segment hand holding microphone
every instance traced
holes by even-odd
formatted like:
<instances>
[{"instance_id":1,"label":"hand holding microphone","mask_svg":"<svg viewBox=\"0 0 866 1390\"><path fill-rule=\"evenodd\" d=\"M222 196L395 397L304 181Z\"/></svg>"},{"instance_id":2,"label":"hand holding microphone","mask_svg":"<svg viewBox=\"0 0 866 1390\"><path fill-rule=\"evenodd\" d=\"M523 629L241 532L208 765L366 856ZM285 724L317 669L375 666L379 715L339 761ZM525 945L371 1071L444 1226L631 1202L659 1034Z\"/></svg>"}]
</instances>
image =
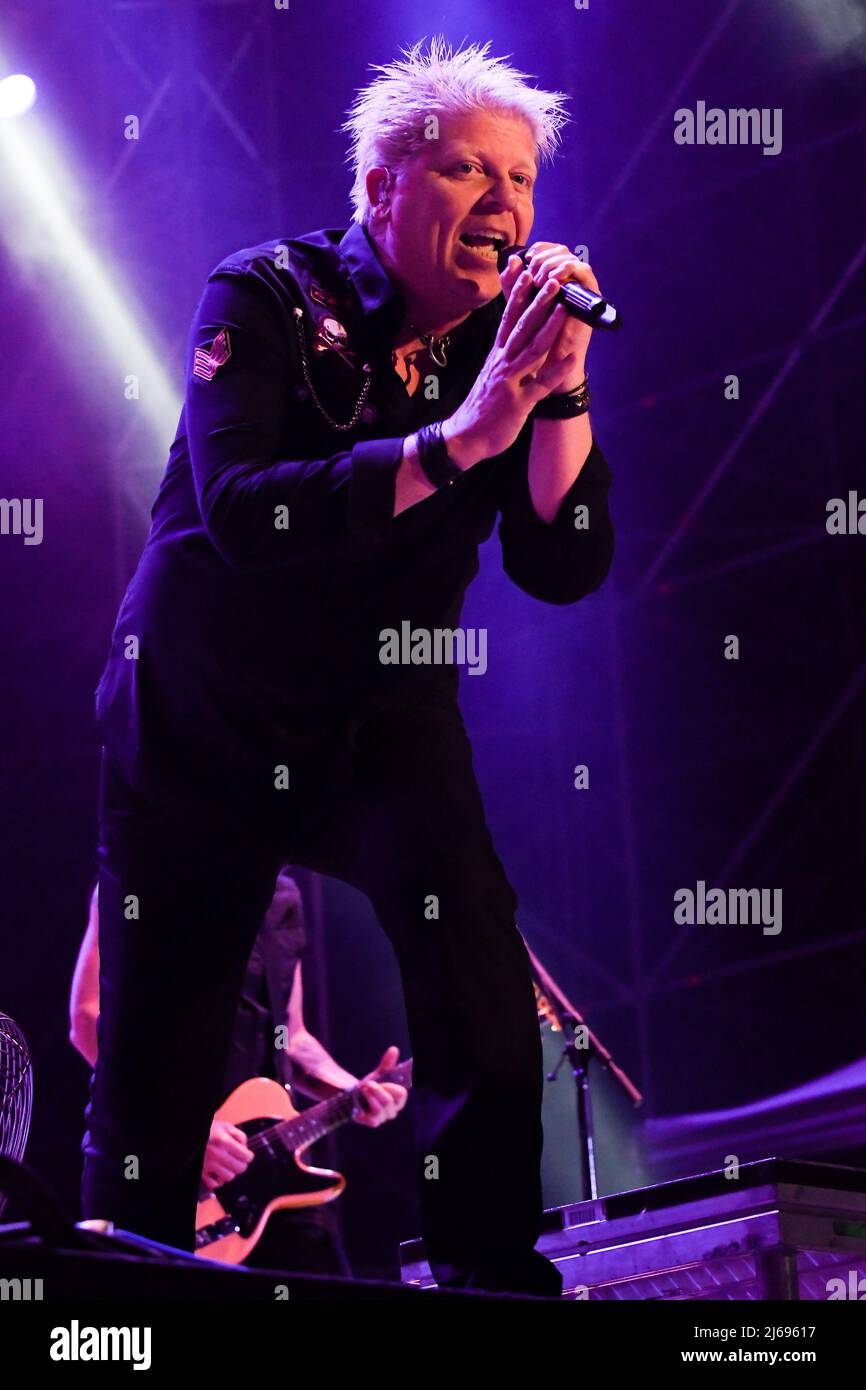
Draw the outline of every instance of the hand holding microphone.
<instances>
[{"instance_id":1,"label":"hand holding microphone","mask_svg":"<svg viewBox=\"0 0 866 1390\"><path fill-rule=\"evenodd\" d=\"M529 247L517 245L506 247L499 253L498 266L502 275L512 258L517 256L521 266L530 268L535 285L540 288L552 274L561 282L562 290L557 302L562 303L570 314L593 328L617 330L623 325L621 316L611 303L601 296L590 266L576 257L564 245L538 242Z\"/></svg>"},{"instance_id":2,"label":"hand holding microphone","mask_svg":"<svg viewBox=\"0 0 866 1390\"><path fill-rule=\"evenodd\" d=\"M585 366L586 356L593 327L617 329L621 326L621 318L616 309L602 296L591 266L580 259L564 244L537 242L528 247L505 248L499 255L502 288L507 297L524 266L531 275L532 297L554 278L561 286L555 297L555 304L565 309L568 319L551 353L553 360L562 359L570 353L575 355L574 370L566 383L551 389L559 393L566 393L579 386L586 376Z\"/></svg>"},{"instance_id":3,"label":"hand holding microphone","mask_svg":"<svg viewBox=\"0 0 866 1390\"><path fill-rule=\"evenodd\" d=\"M494 344L466 399L441 428L451 458L463 469L502 452L514 442L535 405L553 393L569 393L582 384L586 376L585 361L592 328L575 310L574 296L565 298L566 290L579 290L589 303L581 314L603 313L595 303L613 309L602 299L591 267L578 259L563 245L539 242L517 254L502 253L499 263L506 262L500 281L507 301Z\"/></svg>"}]
</instances>

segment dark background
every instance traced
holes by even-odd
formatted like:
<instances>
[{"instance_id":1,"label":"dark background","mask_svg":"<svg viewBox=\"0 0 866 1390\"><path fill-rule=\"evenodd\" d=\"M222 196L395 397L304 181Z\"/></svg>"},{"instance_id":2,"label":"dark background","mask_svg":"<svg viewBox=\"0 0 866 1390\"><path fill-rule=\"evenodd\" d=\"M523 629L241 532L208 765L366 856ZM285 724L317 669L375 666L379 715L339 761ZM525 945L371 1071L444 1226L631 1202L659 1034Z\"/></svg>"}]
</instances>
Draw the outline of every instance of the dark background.
<instances>
[{"instance_id":1,"label":"dark background","mask_svg":"<svg viewBox=\"0 0 866 1390\"><path fill-rule=\"evenodd\" d=\"M741 1105L812 1079L864 1056L865 536L828 536L826 502L864 484L864 155L866 148L863 18L853 5L783 0L608 0L578 12L569 0L540 7L293 0L287 13L267 3L6 3L0 25L0 73L27 71L39 86L38 118L70 180L63 199L73 226L133 314L178 398L187 325L209 270L233 249L348 221L349 179L339 122L369 68L421 36L482 40L573 102L561 156L540 179L535 234L587 247L595 272L627 319L622 335L593 343L594 429L612 466L617 555L605 587L576 608L538 605L503 577L496 538L488 544L463 623L488 628L488 675L462 679L462 699L495 840L520 898L518 920L532 946L646 1095L649 1116ZM28 1159L73 1204L87 1072L67 1042L67 994L92 882L98 749L91 708L119 598L137 560L177 415L123 399L123 375L141 369L102 307L93 270L67 262L8 174L1 145L3 387L0 408L1 495L45 498L43 545L2 536L2 940L0 1004L23 1027L34 1055L35 1105ZM318 942L309 962L311 1013L344 1065L363 1073L406 1031L394 961L365 901L346 886L302 879ZM408 1178L408 1117L380 1132L342 1131L337 1155L352 1177L343 1206L349 1250L360 1272L393 1271L397 1241L419 1230ZM675 145L673 111L696 104L783 108L783 150ZM782 889L784 930L766 937L757 926L676 927L672 894L701 880L710 886ZM590 789L573 790L575 764L589 764ZM140 116L141 139L122 138L127 115ZM740 637L740 660L723 659L726 635ZM739 400L723 398L728 374L739 376Z\"/></svg>"}]
</instances>

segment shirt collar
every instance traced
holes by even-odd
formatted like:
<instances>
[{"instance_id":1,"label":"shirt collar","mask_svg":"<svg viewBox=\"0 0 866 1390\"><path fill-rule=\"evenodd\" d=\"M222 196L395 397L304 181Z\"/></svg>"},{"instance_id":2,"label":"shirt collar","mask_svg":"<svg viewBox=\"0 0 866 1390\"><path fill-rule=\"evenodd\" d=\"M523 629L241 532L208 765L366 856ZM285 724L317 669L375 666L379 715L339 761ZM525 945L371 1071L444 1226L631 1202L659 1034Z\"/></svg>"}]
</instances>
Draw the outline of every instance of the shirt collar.
<instances>
[{"instance_id":1,"label":"shirt collar","mask_svg":"<svg viewBox=\"0 0 866 1390\"><path fill-rule=\"evenodd\" d=\"M402 299L397 286L393 283L384 267L364 226L357 222L353 222L340 241L340 251L365 313L370 314L397 298Z\"/></svg>"}]
</instances>

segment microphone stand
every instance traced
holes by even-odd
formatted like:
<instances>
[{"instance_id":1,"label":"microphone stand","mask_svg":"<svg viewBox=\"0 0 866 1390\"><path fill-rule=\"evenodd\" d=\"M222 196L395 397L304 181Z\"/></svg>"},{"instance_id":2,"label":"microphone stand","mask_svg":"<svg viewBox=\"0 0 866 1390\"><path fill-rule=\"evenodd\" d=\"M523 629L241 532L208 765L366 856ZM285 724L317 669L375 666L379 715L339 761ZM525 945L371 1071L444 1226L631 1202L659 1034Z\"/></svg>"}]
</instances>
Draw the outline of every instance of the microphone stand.
<instances>
[{"instance_id":1,"label":"microphone stand","mask_svg":"<svg viewBox=\"0 0 866 1390\"><path fill-rule=\"evenodd\" d=\"M596 1199L598 1194L589 1070L589 1063L593 1057L616 1079L635 1107L643 1104L643 1096L590 1028L584 1019L527 945L540 1019L550 1022L552 1029L562 1032L564 1041L560 1061L546 1079L554 1080L563 1062L567 1060L574 1080L576 1092L576 1118L584 1199Z\"/></svg>"}]
</instances>

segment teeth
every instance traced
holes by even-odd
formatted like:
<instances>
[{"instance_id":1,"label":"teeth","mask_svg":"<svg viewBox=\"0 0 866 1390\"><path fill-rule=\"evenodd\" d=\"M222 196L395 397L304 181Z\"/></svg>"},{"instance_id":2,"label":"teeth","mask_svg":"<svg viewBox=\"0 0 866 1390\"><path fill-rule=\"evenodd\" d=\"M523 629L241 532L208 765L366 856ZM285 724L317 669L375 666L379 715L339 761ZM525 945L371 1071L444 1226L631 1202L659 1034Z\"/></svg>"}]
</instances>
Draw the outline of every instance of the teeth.
<instances>
[{"instance_id":1,"label":"teeth","mask_svg":"<svg viewBox=\"0 0 866 1390\"><path fill-rule=\"evenodd\" d=\"M461 244L474 253L493 262L498 260L499 251L504 242L500 235L494 238L492 233L478 232L465 235L478 236L490 236L493 245L471 245L461 239Z\"/></svg>"}]
</instances>

